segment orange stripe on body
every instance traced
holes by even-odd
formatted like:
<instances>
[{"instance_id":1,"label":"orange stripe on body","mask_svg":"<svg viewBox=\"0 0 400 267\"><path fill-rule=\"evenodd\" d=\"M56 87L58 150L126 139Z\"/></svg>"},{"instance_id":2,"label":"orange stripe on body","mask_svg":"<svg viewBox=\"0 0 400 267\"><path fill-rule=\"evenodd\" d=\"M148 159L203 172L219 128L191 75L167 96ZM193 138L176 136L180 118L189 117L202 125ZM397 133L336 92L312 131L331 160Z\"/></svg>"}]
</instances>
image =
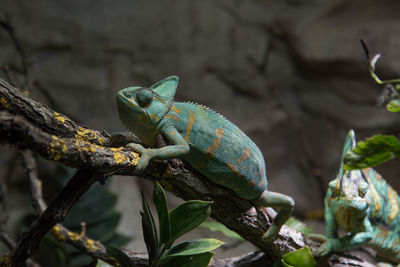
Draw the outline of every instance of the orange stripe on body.
<instances>
[{"instance_id":1,"label":"orange stripe on body","mask_svg":"<svg viewBox=\"0 0 400 267\"><path fill-rule=\"evenodd\" d=\"M389 224L393 222L393 220L397 217L399 210L399 208L397 198L397 192L390 187L388 189L388 196L390 204L390 213L388 217L388 222Z\"/></svg>"},{"instance_id":2,"label":"orange stripe on body","mask_svg":"<svg viewBox=\"0 0 400 267\"><path fill-rule=\"evenodd\" d=\"M362 171L368 182L370 187L370 190L374 206L373 214L378 216L381 209L381 204L380 197L374 186L371 181L370 177L369 176L369 169L363 169Z\"/></svg>"},{"instance_id":3,"label":"orange stripe on body","mask_svg":"<svg viewBox=\"0 0 400 267\"><path fill-rule=\"evenodd\" d=\"M174 105L173 107L172 105L171 110L179 114L180 113L180 109L175 107Z\"/></svg>"},{"instance_id":4,"label":"orange stripe on body","mask_svg":"<svg viewBox=\"0 0 400 267\"><path fill-rule=\"evenodd\" d=\"M189 141L189 137L191 133L193 125L195 121L195 117L193 112L191 110L189 116L187 123L186 124L186 134L184 138L188 143Z\"/></svg>"},{"instance_id":5,"label":"orange stripe on body","mask_svg":"<svg viewBox=\"0 0 400 267\"><path fill-rule=\"evenodd\" d=\"M242 176L239 171L238 166L236 164L228 163L227 164L227 165L232 172L236 175L240 177Z\"/></svg>"},{"instance_id":6,"label":"orange stripe on body","mask_svg":"<svg viewBox=\"0 0 400 267\"><path fill-rule=\"evenodd\" d=\"M221 141L224 136L224 131L222 128L218 128L215 130L216 138L213 139L212 144L208 147L207 148L205 152L208 159L211 159L215 157L217 151L221 144Z\"/></svg>"},{"instance_id":7,"label":"orange stripe on body","mask_svg":"<svg viewBox=\"0 0 400 267\"><path fill-rule=\"evenodd\" d=\"M243 152L243 153L240 158L237 159L237 163L240 164L244 161L250 158L251 154L250 148L248 146Z\"/></svg>"},{"instance_id":8,"label":"orange stripe on body","mask_svg":"<svg viewBox=\"0 0 400 267\"><path fill-rule=\"evenodd\" d=\"M179 121L179 118L177 116L173 115L166 115L162 118L170 119L168 118L173 119L176 121Z\"/></svg>"}]
</instances>

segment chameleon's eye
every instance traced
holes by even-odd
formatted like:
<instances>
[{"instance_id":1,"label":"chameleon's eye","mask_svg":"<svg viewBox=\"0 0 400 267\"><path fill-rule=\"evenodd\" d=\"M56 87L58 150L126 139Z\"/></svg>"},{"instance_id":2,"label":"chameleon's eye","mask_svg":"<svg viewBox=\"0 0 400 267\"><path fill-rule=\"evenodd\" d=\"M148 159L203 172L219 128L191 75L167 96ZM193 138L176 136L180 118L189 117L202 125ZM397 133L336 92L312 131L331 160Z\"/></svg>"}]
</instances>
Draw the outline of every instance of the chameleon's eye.
<instances>
[{"instance_id":1,"label":"chameleon's eye","mask_svg":"<svg viewBox=\"0 0 400 267\"><path fill-rule=\"evenodd\" d=\"M148 106L152 101L153 97L153 93L151 90L147 89L142 89L136 93L136 99L141 108Z\"/></svg>"},{"instance_id":2,"label":"chameleon's eye","mask_svg":"<svg viewBox=\"0 0 400 267\"><path fill-rule=\"evenodd\" d=\"M329 186L329 189L334 190L337 186L337 182L339 182L335 179L336 180L331 181L328 186Z\"/></svg>"},{"instance_id":3,"label":"chameleon's eye","mask_svg":"<svg viewBox=\"0 0 400 267\"><path fill-rule=\"evenodd\" d=\"M359 194L362 198L363 197L366 195L368 188L368 184L366 182L362 181L359 183L358 190Z\"/></svg>"},{"instance_id":4,"label":"chameleon's eye","mask_svg":"<svg viewBox=\"0 0 400 267\"><path fill-rule=\"evenodd\" d=\"M335 196L339 195L339 189L337 185L338 181L336 180L334 180L329 183L329 188L332 192L332 197L337 197Z\"/></svg>"}]
</instances>

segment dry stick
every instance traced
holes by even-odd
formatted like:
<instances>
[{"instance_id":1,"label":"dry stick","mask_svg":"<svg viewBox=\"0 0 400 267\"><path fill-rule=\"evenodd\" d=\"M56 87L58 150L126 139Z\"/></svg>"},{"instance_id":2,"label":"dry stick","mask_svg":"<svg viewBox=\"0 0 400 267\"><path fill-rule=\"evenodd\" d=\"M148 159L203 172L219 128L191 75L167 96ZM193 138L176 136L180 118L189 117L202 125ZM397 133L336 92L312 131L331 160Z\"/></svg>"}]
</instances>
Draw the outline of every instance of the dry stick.
<instances>
[{"instance_id":1,"label":"dry stick","mask_svg":"<svg viewBox=\"0 0 400 267\"><path fill-rule=\"evenodd\" d=\"M10 69L23 75L25 78L24 86L21 88L28 91L30 91L34 85L45 97L51 105L51 106L57 110L62 111L62 107L58 104L56 100L45 87L33 74L33 70L32 66L34 63L31 56L22 44L14 27L7 16L4 16L4 18L0 18L0 27L4 29L8 34L18 54L21 61L21 67L11 64L0 66L0 69L2 69L6 77L11 84L15 84L11 77Z\"/></svg>"},{"instance_id":2,"label":"dry stick","mask_svg":"<svg viewBox=\"0 0 400 267\"><path fill-rule=\"evenodd\" d=\"M115 265L116 264L115 260L108 256L106 252L106 247L98 241L93 240L86 236L86 227L85 223L82 223L82 230L80 234L76 234L65 227L61 224L57 224L53 227L51 231L55 236L59 240L66 243L70 244L94 258L99 258L108 263ZM23 152L23 158L25 167L27 171L30 182L30 187L34 205L39 215L46 210L47 206L44 200L42 192L42 183L38 176L37 169L36 159L31 151L27 150L28 151Z\"/></svg>"},{"instance_id":3,"label":"dry stick","mask_svg":"<svg viewBox=\"0 0 400 267\"><path fill-rule=\"evenodd\" d=\"M24 88L30 89L33 85L34 79L33 80L33 75L30 67L31 63L29 59L25 49L22 45L13 26L10 21L7 15L3 18L0 18L0 27L7 31L7 32L10 37L15 48L20 57L23 70L25 78L25 83L23 87Z\"/></svg>"},{"instance_id":4,"label":"dry stick","mask_svg":"<svg viewBox=\"0 0 400 267\"><path fill-rule=\"evenodd\" d=\"M87 191L93 183L97 181L100 177L93 170L78 170L58 195L54 201L52 201L50 205L30 227L24 234L22 238L19 242L14 252L11 256L12 266L22 266L26 259L32 256L37 249L43 237L53 226L62 221L75 202L79 199L81 195Z\"/></svg>"},{"instance_id":5,"label":"dry stick","mask_svg":"<svg viewBox=\"0 0 400 267\"><path fill-rule=\"evenodd\" d=\"M11 174L14 170L14 160L11 160L11 164L9 164L7 169L5 175L4 175L6 178L1 179L0 184L0 201L2 205L2 211L0 217L0 238L9 249L13 249L16 245L16 243L15 239L7 230L7 222L9 218L10 212L9 198L7 197L8 191L7 180L6 180Z\"/></svg>"},{"instance_id":6,"label":"dry stick","mask_svg":"<svg viewBox=\"0 0 400 267\"><path fill-rule=\"evenodd\" d=\"M112 173L126 175L131 175L136 164L133 156L129 158L129 151L122 149L117 153L130 159L123 162L116 161L122 157L115 157L111 148L97 146L93 149L81 149L75 144L76 132L83 128L60 113L54 116L54 111L43 105L30 99L22 94L16 89L0 79L0 109L9 110L0 112L0 140L21 148L28 148L46 158L59 161L69 166L77 168L89 168L108 175ZM263 210L257 210L251 202L239 198L231 191L212 182L196 172L189 165L171 166L155 161L148 168L146 172L142 177L157 180L168 190L186 200L192 199L213 200L211 216L242 236L263 250L271 261L286 253L305 246L310 241L295 231L284 226L279 235L274 241L270 242L260 238L268 227L269 222ZM48 147L52 139L49 133L56 134L59 141L63 144L63 153L57 155L56 159L49 152ZM89 129L84 129L94 135L84 141L80 141L92 145L86 141L97 142L100 134L105 144L109 141L108 134ZM329 264L327 258L319 258L322 267ZM365 261L358 258L356 266L364 266ZM39 228L36 224L29 232L31 236L23 240L32 240L32 229ZM46 224L46 213L52 206L41 216L41 221ZM348 259L349 257L333 254L332 257ZM2 98L6 100L7 107L1 106ZM64 124L57 121L60 116L65 119ZM310 244L312 250L318 248L318 244ZM354 261L354 254L350 258ZM48 231L51 227L46 227Z\"/></svg>"},{"instance_id":7,"label":"dry stick","mask_svg":"<svg viewBox=\"0 0 400 267\"><path fill-rule=\"evenodd\" d=\"M8 248L9 250L13 250L16 247L17 243L14 236L7 231L7 222L9 217L10 209L9 200L7 195L8 191L7 184L7 179L2 179L0 183L0 202L2 202L2 212L0 216L0 238L3 242ZM5 177L10 177L11 173L14 169L14 165L15 160L12 160L6 172ZM26 260L26 265L29 267L41 267L38 263L31 259Z\"/></svg>"}]
</instances>

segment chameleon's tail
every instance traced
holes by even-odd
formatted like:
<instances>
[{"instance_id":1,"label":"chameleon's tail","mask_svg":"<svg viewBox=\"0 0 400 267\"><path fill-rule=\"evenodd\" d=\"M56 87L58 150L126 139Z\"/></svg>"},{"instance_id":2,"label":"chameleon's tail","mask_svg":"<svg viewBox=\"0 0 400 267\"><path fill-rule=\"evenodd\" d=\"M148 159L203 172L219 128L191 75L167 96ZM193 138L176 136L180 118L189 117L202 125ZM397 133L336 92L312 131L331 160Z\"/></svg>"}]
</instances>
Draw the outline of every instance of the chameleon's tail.
<instances>
[{"instance_id":1,"label":"chameleon's tail","mask_svg":"<svg viewBox=\"0 0 400 267\"><path fill-rule=\"evenodd\" d=\"M271 225L267 231L263 236L265 238L273 238L277 236L282 225L289 219L295 204L294 200L289 196L282 194L265 190L262 194L258 199L254 201L256 205L267 207L280 208L280 209L274 220Z\"/></svg>"}]
</instances>

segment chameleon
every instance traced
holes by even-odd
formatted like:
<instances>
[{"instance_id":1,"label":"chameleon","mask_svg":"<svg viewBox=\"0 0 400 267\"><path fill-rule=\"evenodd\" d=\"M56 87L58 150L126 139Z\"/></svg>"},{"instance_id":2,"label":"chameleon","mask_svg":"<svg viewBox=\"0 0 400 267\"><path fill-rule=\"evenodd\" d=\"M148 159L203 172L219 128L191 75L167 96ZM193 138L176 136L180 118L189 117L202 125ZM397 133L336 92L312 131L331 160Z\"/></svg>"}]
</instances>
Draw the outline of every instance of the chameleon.
<instances>
[{"instance_id":1,"label":"chameleon","mask_svg":"<svg viewBox=\"0 0 400 267\"><path fill-rule=\"evenodd\" d=\"M338 174L335 179L330 182L324 202L325 206L325 212L326 234L327 240L319 249L320 255L326 255L332 252L348 250L359 247L363 245L368 246L374 249L383 257L398 263L400 262L400 218L399 213L400 199L397 193L381 176L378 172L371 168L367 168L360 170L344 170L344 166L343 159L348 151L355 147L356 143L354 131L350 130L345 140L340 168ZM337 233L337 228L343 229L347 234L339 239Z\"/></svg>"},{"instance_id":2,"label":"chameleon","mask_svg":"<svg viewBox=\"0 0 400 267\"><path fill-rule=\"evenodd\" d=\"M257 206L281 208L268 229L262 236L266 239L272 239L277 236L281 227L290 216L295 204L291 197L280 193L268 191L265 164L262 153L252 140L235 125L220 114L205 106L190 102L175 102L174 100L179 80L178 76L170 76L148 87L128 87L117 92L117 106L120 119L127 128L140 138L147 148L135 143L131 143L126 146L141 155L135 171L139 173L143 171L152 159L167 159L180 158L209 179L216 183L232 190L242 199L251 200ZM156 136L160 134L167 138L171 144L161 148L154 148Z\"/></svg>"}]
</instances>

